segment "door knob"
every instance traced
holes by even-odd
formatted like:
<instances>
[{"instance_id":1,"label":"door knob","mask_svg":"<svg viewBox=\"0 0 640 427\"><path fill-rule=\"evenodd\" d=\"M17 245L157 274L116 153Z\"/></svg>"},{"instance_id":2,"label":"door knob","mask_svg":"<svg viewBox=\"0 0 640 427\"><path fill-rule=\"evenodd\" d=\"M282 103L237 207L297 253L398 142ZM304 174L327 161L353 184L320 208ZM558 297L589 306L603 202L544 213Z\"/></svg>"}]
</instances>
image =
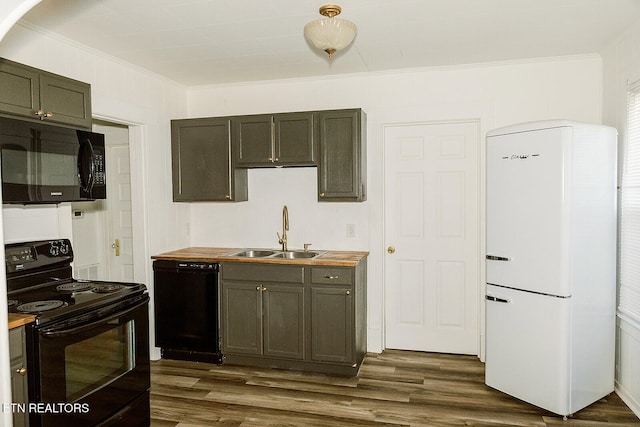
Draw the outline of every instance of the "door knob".
<instances>
[{"instance_id":1,"label":"door knob","mask_svg":"<svg viewBox=\"0 0 640 427\"><path fill-rule=\"evenodd\" d=\"M115 241L112 245L112 248L115 249L115 256L120 256L120 239L115 239Z\"/></svg>"},{"instance_id":2,"label":"door knob","mask_svg":"<svg viewBox=\"0 0 640 427\"><path fill-rule=\"evenodd\" d=\"M396 250L394 246L390 246L387 248L387 252L390 254L391 254L395 253L395 249Z\"/></svg>"}]
</instances>

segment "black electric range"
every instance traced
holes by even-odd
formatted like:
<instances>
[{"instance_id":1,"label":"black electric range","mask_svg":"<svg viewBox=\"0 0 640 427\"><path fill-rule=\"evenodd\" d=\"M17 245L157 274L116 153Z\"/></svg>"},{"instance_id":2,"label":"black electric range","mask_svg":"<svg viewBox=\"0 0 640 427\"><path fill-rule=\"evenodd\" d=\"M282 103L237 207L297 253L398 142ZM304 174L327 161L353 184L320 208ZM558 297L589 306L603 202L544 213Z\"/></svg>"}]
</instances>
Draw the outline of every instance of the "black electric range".
<instances>
[{"instance_id":1,"label":"black electric range","mask_svg":"<svg viewBox=\"0 0 640 427\"><path fill-rule=\"evenodd\" d=\"M95 310L100 307L146 293L146 286L142 284L73 279L70 264L73 260L73 251L70 241L65 239L10 244L5 245L5 262L7 270L7 283L8 311L12 313L24 313L36 315L36 326Z\"/></svg>"},{"instance_id":2,"label":"black electric range","mask_svg":"<svg viewBox=\"0 0 640 427\"><path fill-rule=\"evenodd\" d=\"M36 321L26 326L26 344L29 408L29 422L32 427L101 426L124 426L147 427L150 422L149 392L150 380L148 303L149 297L144 284L81 280L74 279L72 273L73 250L68 239L5 244L5 263L7 271L7 289L8 311L12 313L27 313L35 315ZM46 408L62 409L54 411Z\"/></svg>"}]
</instances>

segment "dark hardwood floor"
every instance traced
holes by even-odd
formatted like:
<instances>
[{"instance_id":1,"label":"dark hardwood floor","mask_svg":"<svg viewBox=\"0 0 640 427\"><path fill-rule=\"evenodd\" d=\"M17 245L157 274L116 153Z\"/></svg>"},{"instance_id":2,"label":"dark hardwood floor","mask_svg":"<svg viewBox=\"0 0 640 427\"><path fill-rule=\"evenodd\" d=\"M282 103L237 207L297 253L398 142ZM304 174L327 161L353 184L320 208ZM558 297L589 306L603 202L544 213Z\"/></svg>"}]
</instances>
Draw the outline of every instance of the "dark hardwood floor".
<instances>
[{"instance_id":1,"label":"dark hardwood floor","mask_svg":"<svg viewBox=\"0 0 640 427\"><path fill-rule=\"evenodd\" d=\"M151 425L155 427L174 426L377 426L552 426L617 427L640 426L640 421L615 393L580 411L567 420L487 387L484 383L484 365L474 356L466 356L400 351L386 351L381 354L368 354L357 378L347 378L291 371L166 360L151 362Z\"/></svg>"}]
</instances>

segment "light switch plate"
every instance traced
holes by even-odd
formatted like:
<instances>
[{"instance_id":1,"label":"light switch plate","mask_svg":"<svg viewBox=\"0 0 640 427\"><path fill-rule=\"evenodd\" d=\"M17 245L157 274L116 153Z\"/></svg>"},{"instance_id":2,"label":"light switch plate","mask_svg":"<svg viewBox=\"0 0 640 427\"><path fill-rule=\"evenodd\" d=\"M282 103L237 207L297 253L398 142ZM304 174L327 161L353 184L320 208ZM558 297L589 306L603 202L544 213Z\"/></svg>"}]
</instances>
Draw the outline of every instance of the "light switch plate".
<instances>
[{"instance_id":1,"label":"light switch plate","mask_svg":"<svg viewBox=\"0 0 640 427\"><path fill-rule=\"evenodd\" d=\"M347 224L346 233L346 237L349 238L355 238L356 236L356 228L355 224Z\"/></svg>"}]
</instances>

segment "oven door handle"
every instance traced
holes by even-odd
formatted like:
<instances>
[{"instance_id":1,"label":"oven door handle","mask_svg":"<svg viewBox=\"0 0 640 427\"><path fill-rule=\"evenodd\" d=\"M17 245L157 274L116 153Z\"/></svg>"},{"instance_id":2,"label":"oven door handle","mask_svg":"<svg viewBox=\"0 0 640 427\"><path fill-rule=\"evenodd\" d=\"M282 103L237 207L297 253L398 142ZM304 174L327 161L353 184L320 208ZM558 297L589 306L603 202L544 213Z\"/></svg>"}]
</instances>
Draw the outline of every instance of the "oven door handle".
<instances>
[{"instance_id":1,"label":"oven door handle","mask_svg":"<svg viewBox=\"0 0 640 427\"><path fill-rule=\"evenodd\" d=\"M58 325L54 325L48 328L43 329L39 332L45 336L58 338L73 335L111 321L118 318L123 317L132 312L147 304L149 300L149 296L145 294L141 301L131 306L127 306L126 310L120 310L122 303L110 307L104 308L95 313L91 313L87 316L83 316L75 320L69 320L62 322ZM87 320L98 319L87 323ZM81 324L79 326L71 327L77 324Z\"/></svg>"}]
</instances>

